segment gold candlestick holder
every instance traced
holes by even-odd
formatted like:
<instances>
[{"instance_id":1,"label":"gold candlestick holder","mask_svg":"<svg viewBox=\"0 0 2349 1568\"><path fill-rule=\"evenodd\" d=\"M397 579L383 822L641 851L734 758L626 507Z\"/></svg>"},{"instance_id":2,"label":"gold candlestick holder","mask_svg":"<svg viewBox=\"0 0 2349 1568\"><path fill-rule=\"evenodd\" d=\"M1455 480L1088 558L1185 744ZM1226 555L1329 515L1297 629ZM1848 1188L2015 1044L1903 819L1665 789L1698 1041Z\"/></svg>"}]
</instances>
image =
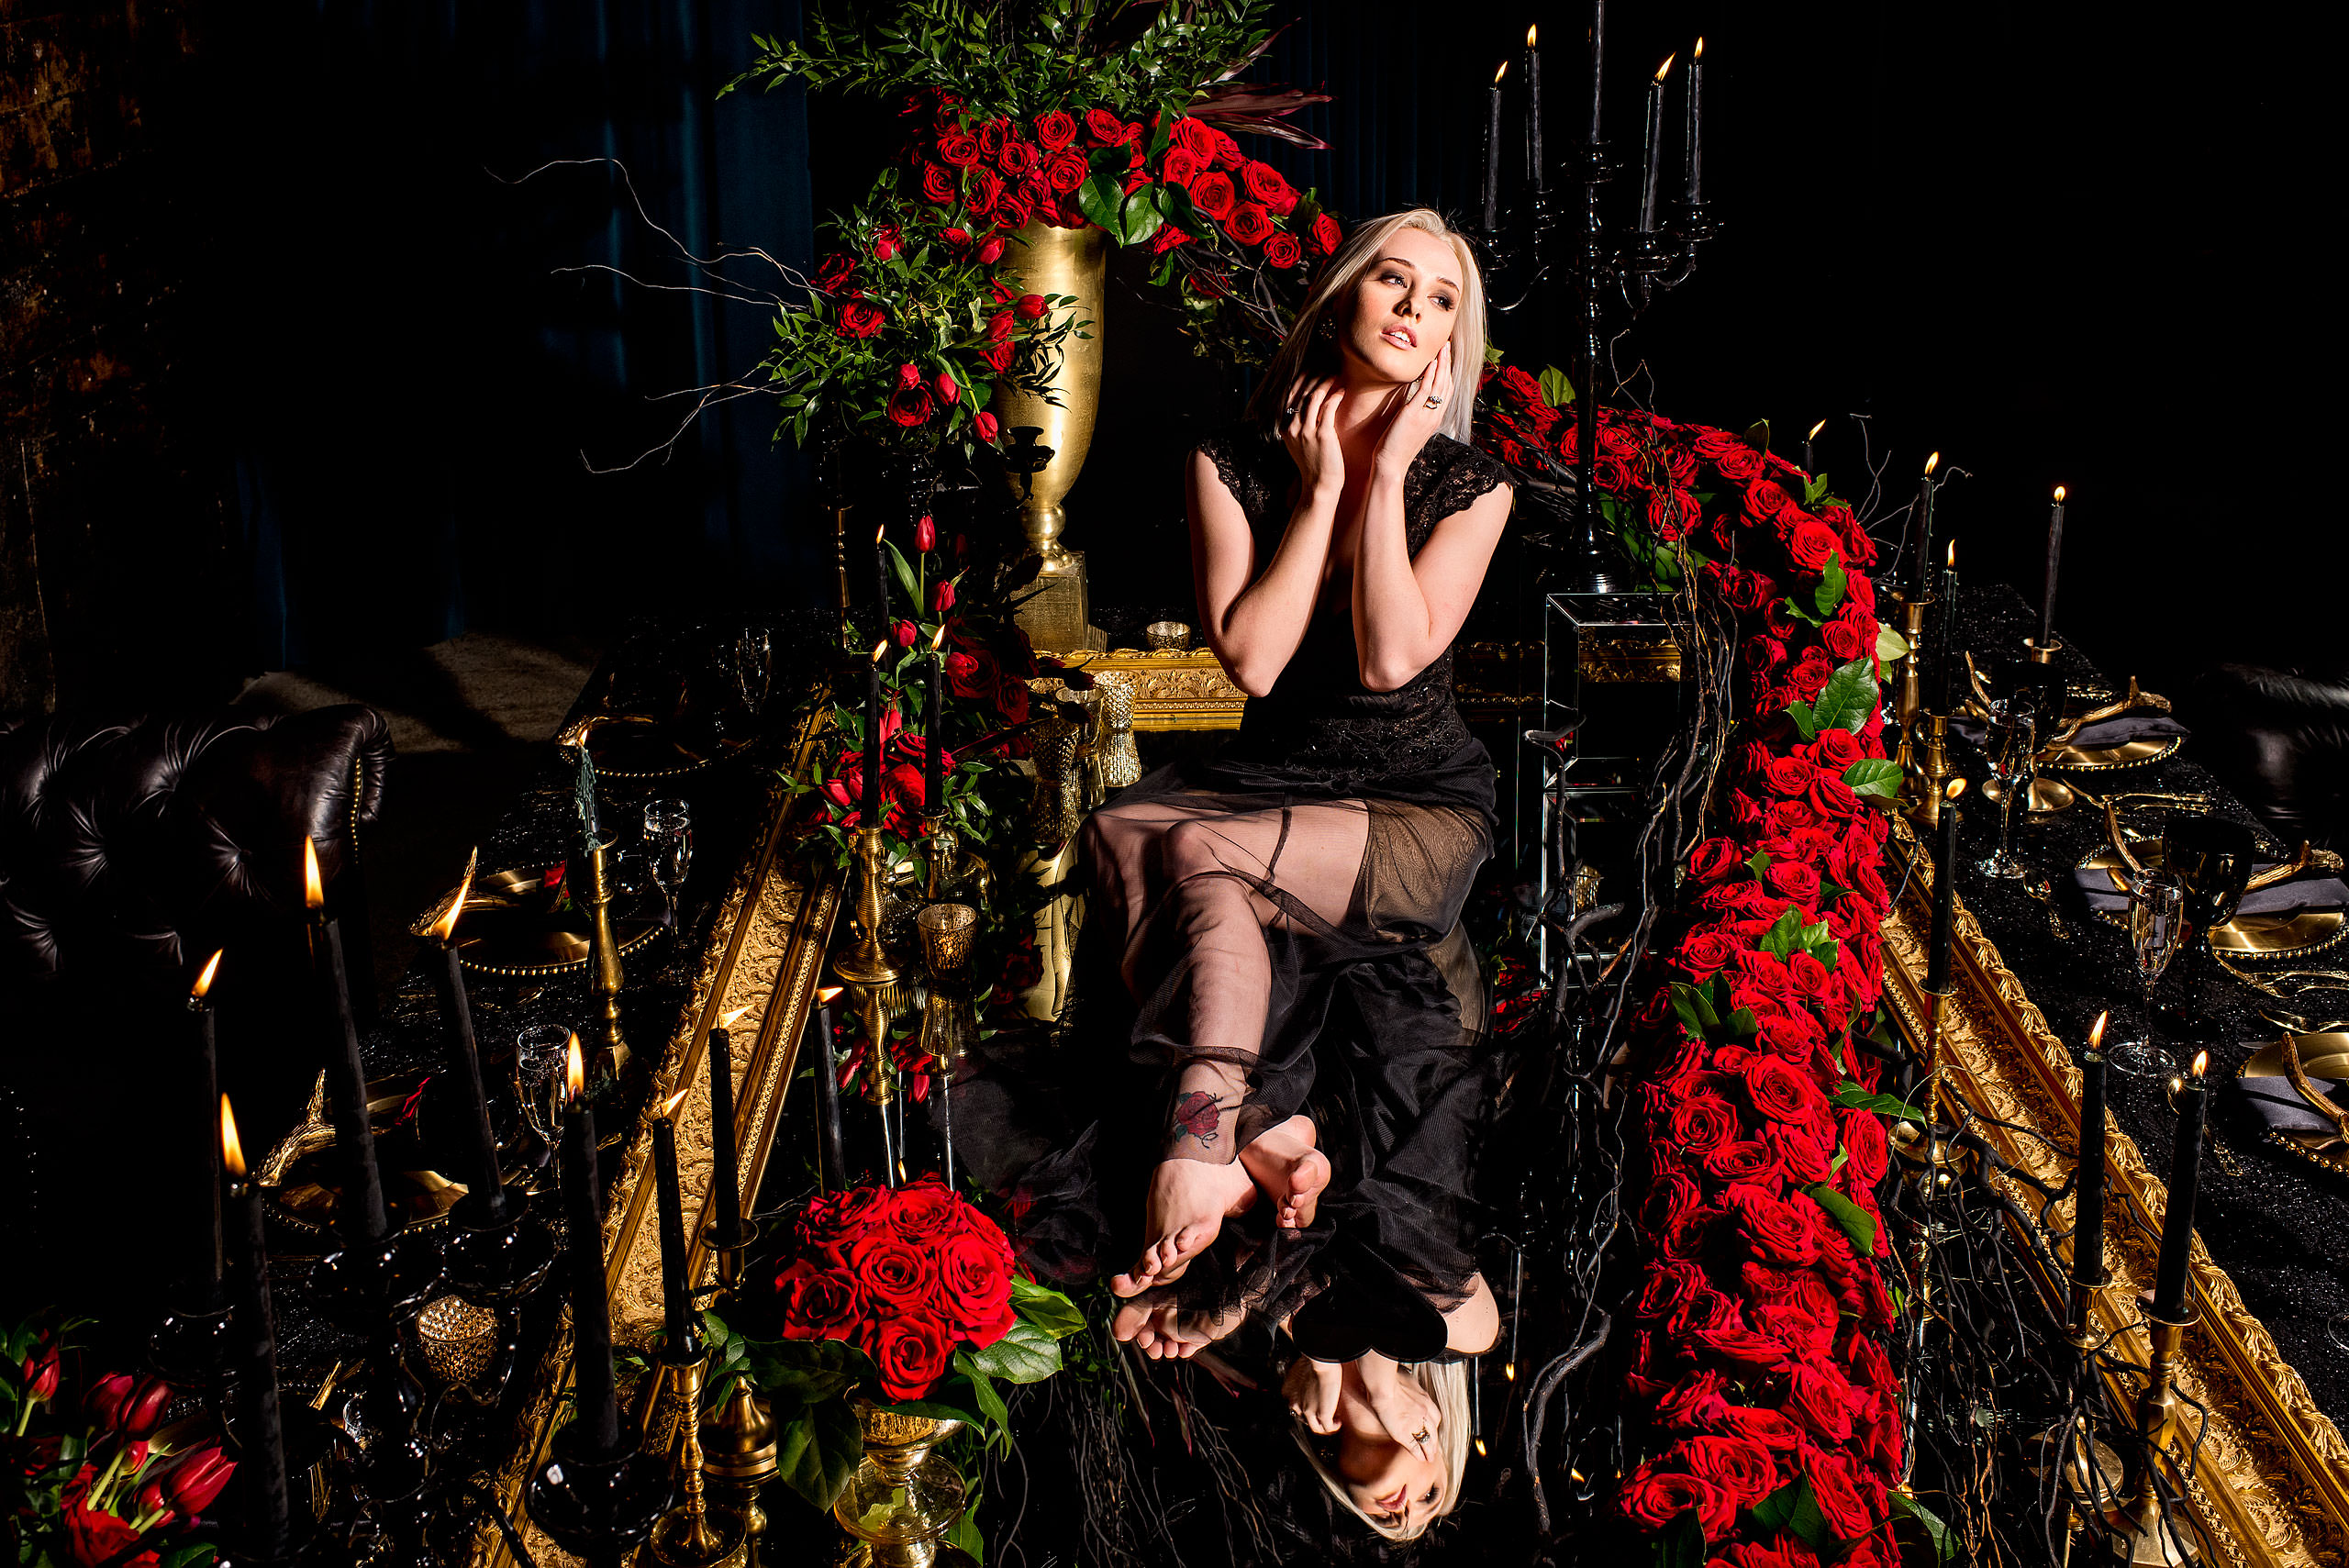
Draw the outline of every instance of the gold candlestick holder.
<instances>
[{"instance_id":1,"label":"gold candlestick holder","mask_svg":"<svg viewBox=\"0 0 2349 1568\"><path fill-rule=\"evenodd\" d=\"M2023 644L2027 656L2032 662L2043 665L2052 663L2054 655L2062 651L2065 645L2060 639L2054 639L2043 645L2034 639L2025 638Z\"/></svg>"},{"instance_id":2,"label":"gold candlestick holder","mask_svg":"<svg viewBox=\"0 0 2349 1568\"><path fill-rule=\"evenodd\" d=\"M1897 688L1895 715L1905 737L1910 733L1922 708L1920 651L1926 614L1934 599L1930 595L1912 600L1904 598L1900 601L1900 631L1909 649L1903 656Z\"/></svg>"},{"instance_id":3,"label":"gold candlestick holder","mask_svg":"<svg viewBox=\"0 0 2349 1568\"><path fill-rule=\"evenodd\" d=\"M887 873L885 833L878 827L859 828L853 835L859 879L856 921L859 936L848 951L836 958L832 967L841 978L860 986L874 987L896 980L900 973L883 947L881 934L884 918L885 879Z\"/></svg>"},{"instance_id":4,"label":"gold candlestick holder","mask_svg":"<svg viewBox=\"0 0 2349 1568\"><path fill-rule=\"evenodd\" d=\"M2185 1332L2196 1320L2189 1307L2187 1317L2174 1320L2145 1312L2152 1348L2136 1410L2139 1433L2145 1448L2130 1497L2104 1516L2110 1532L2108 1562L2146 1568L2183 1568L2198 1561L2162 1505L2159 1468L2177 1425L2174 1372Z\"/></svg>"},{"instance_id":5,"label":"gold candlestick holder","mask_svg":"<svg viewBox=\"0 0 2349 1568\"><path fill-rule=\"evenodd\" d=\"M707 1366L707 1356L674 1366L677 1396L683 1407L682 1499L655 1523L648 1543L651 1560L666 1568L743 1568L749 1559L744 1518L733 1509L711 1507L706 1496L699 1409Z\"/></svg>"},{"instance_id":6,"label":"gold candlestick holder","mask_svg":"<svg viewBox=\"0 0 2349 1568\"><path fill-rule=\"evenodd\" d=\"M758 1568L768 1519L759 1500L762 1488L778 1473L778 1443L768 1408L744 1379L720 1407L702 1420L700 1435L704 1471L710 1496L738 1511L743 1518L748 1568Z\"/></svg>"},{"instance_id":7,"label":"gold candlestick holder","mask_svg":"<svg viewBox=\"0 0 2349 1568\"><path fill-rule=\"evenodd\" d=\"M601 1035L599 1061L605 1072L617 1077L631 1058L620 1018L619 999L625 978L611 917L612 897L607 846L598 841L589 847L585 897L591 918L591 953L589 968L597 1013L589 1029Z\"/></svg>"}]
</instances>

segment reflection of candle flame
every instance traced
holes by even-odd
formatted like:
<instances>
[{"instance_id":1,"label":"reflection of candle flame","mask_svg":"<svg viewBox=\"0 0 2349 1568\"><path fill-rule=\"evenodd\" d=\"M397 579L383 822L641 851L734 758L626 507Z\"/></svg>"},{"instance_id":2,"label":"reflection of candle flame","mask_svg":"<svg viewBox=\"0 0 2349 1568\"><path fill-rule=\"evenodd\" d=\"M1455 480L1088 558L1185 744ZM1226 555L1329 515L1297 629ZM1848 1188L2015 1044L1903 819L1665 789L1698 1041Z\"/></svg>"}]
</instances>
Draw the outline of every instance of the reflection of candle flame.
<instances>
[{"instance_id":1,"label":"reflection of candle flame","mask_svg":"<svg viewBox=\"0 0 2349 1568\"><path fill-rule=\"evenodd\" d=\"M738 1020L752 1010L749 1005L737 1008L722 1017L718 1025L721 1028L731 1029Z\"/></svg>"},{"instance_id":2,"label":"reflection of candle flame","mask_svg":"<svg viewBox=\"0 0 2349 1568\"><path fill-rule=\"evenodd\" d=\"M1828 421L1823 417L1818 423L1814 425L1805 438L1806 441L1814 439ZM1701 49L1701 39L1699 45Z\"/></svg>"},{"instance_id":3,"label":"reflection of candle flame","mask_svg":"<svg viewBox=\"0 0 2349 1568\"><path fill-rule=\"evenodd\" d=\"M2094 1051L2100 1050L2100 1042L2109 1019L2109 1011L2099 1013L2094 1021L2088 1035L2087 1051Z\"/></svg>"},{"instance_id":4,"label":"reflection of candle flame","mask_svg":"<svg viewBox=\"0 0 2349 1568\"><path fill-rule=\"evenodd\" d=\"M675 1112L685 1098L687 1091L682 1088L663 1103L655 1113L662 1120L673 1119Z\"/></svg>"},{"instance_id":5,"label":"reflection of candle flame","mask_svg":"<svg viewBox=\"0 0 2349 1568\"><path fill-rule=\"evenodd\" d=\"M225 1093L220 1095L219 1121L220 1127L219 1136L224 1168L232 1178L241 1181L247 1170L228 1095Z\"/></svg>"},{"instance_id":6,"label":"reflection of candle flame","mask_svg":"<svg viewBox=\"0 0 2349 1568\"><path fill-rule=\"evenodd\" d=\"M315 840L306 836L304 853L305 896L307 908L317 909L324 906L324 895Z\"/></svg>"},{"instance_id":7,"label":"reflection of candle flame","mask_svg":"<svg viewBox=\"0 0 2349 1568\"><path fill-rule=\"evenodd\" d=\"M1529 26L1526 37L1526 44L1528 48L1535 47L1538 40L1538 24Z\"/></svg>"},{"instance_id":8,"label":"reflection of candle flame","mask_svg":"<svg viewBox=\"0 0 2349 1568\"><path fill-rule=\"evenodd\" d=\"M455 895L442 917L433 924L430 933L435 940L446 945L451 940L455 926L462 911L468 895L475 862L469 861L464 875Z\"/></svg>"},{"instance_id":9,"label":"reflection of candle flame","mask_svg":"<svg viewBox=\"0 0 2349 1568\"><path fill-rule=\"evenodd\" d=\"M820 987L815 994L819 1004L829 1004L841 995L845 987L841 986Z\"/></svg>"},{"instance_id":10,"label":"reflection of candle flame","mask_svg":"<svg viewBox=\"0 0 2349 1568\"><path fill-rule=\"evenodd\" d=\"M2067 488L2061 484L2054 486L2054 502L2059 505L2065 502Z\"/></svg>"},{"instance_id":11,"label":"reflection of candle flame","mask_svg":"<svg viewBox=\"0 0 2349 1568\"><path fill-rule=\"evenodd\" d=\"M1660 84L1664 79L1674 61L1676 57L1676 53L1672 55L1668 55L1654 75L1653 80Z\"/></svg>"},{"instance_id":12,"label":"reflection of candle flame","mask_svg":"<svg viewBox=\"0 0 2349 1568\"><path fill-rule=\"evenodd\" d=\"M565 1080L567 1099L575 1103L584 1095L585 1079L583 1051L575 1030L569 1034L566 1046Z\"/></svg>"},{"instance_id":13,"label":"reflection of candle flame","mask_svg":"<svg viewBox=\"0 0 2349 1568\"><path fill-rule=\"evenodd\" d=\"M192 998L199 1001L206 997L213 983L225 950L215 951L193 985Z\"/></svg>"},{"instance_id":14,"label":"reflection of candle flame","mask_svg":"<svg viewBox=\"0 0 2349 1568\"><path fill-rule=\"evenodd\" d=\"M1493 83L1497 86L1500 83L1506 72L1508 61L1504 60L1497 69Z\"/></svg>"},{"instance_id":15,"label":"reflection of candle flame","mask_svg":"<svg viewBox=\"0 0 2349 1568\"><path fill-rule=\"evenodd\" d=\"M2191 1075L2198 1080L2205 1076L2209 1059L2209 1053L2207 1050L2198 1052L2192 1063Z\"/></svg>"},{"instance_id":16,"label":"reflection of candle flame","mask_svg":"<svg viewBox=\"0 0 2349 1568\"><path fill-rule=\"evenodd\" d=\"M1513 1362L1504 1362L1504 1380L1513 1382L1516 1374L1516 1368Z\"/></svg>"},{"instance_id":17,"label":"reflection of candle flame","mask_svg":"<svg viewBox=\"0 0 2349 1568\"><path fill-rule=\"evenodd\" d=\"M1964 794L1967 787L1967 781L1962 777L1953 779L1944 786L1943 795L1945 800L1955 801Z\"/></svg>"}]
</instances>

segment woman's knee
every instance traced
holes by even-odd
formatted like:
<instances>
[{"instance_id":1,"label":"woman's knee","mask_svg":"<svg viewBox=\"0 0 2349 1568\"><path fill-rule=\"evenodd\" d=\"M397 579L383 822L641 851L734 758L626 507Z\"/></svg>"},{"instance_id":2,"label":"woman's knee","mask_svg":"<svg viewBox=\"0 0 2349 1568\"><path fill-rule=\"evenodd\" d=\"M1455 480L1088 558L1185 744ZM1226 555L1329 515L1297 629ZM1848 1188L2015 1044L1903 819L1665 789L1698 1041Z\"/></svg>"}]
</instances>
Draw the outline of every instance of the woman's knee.
<instances>
[{"instance_id":1,"label":"woman's knee","mask_svg":"<svg viewBox=\"0 0 2349 1568\"><path fill-rule=\"evenodd\" d=\"M1225 852L1228 844L1215 824L1204 818L1177 822L1165 832L1162 851L1169 876L1178 880L1230 870Z\"/></svg>"}]
</instances>

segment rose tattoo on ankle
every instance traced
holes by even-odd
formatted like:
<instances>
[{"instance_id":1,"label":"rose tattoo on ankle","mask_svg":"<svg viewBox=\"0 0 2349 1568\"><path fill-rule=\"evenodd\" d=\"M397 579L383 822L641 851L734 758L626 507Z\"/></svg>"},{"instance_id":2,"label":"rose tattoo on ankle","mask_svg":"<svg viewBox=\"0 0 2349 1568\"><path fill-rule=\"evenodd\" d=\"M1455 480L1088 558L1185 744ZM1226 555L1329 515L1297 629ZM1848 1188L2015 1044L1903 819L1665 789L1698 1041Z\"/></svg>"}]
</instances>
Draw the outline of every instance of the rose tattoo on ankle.
<instances>
[{"instance_id":1,"label":"rose tattoo on ankle","mask_svg":"<svg viewBox=\"0 0 2349 1568\"><path fill-rule=\"evenodd\" d=\"M1204 1146L1212 1147L1219 1138L1219 1108L1215 1095L1206 1091L1193 1091L1180 1095L1174 1107L1173 1118L1178 1136L1187 1135L1196 1139Z\"/></svg>"}]
</instances>

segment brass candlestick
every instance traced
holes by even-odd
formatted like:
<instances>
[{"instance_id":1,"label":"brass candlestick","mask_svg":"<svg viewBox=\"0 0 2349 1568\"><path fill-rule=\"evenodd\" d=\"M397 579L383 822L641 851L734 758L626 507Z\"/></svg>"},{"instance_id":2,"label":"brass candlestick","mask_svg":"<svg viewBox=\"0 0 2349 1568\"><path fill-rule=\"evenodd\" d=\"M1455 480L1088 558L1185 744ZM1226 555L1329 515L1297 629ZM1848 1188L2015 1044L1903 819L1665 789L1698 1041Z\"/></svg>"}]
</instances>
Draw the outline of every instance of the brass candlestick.
<instances>
[{"instance_id":1,"label":"brass candlestick","mask_svg":"<svg viewBox=\"0 0 2349 1568\"><path fill-rule=\"evenodd\" d=\"M761 1490L778 1472L777 1440L767 1407L744 1379L722 1407L702 1420L700 1437L704 1472L710 1496L735 1508L743 1518L748 1568L757 1568L768 1519L759 1501Z\"/></svg>"},{"instance_id":2,"label":"brass candlestick","mask_svg":"<svg viewBox=\"0 0 2349 1568\"><path fill-rule=\"evenodd\" d=\"M648 1543L651 1558L665 1568L745 1568L748 1535L741 1516L729 1508L712 1508L706 1500L699 1408L707 1365L707 1356L674 1366L677 1396L683 1407L682 1499L655 1523Z\"/></svg>"},{"instance_id":3,"label":"brass candlestick","mask_svg":"<svg viewBox=\"0 0 2349 1568\"><path fill-rule=\"evenodd\" d=\"M2043 665L2052 663L2054 656L2062 651L2065 645L2060 639L2054 639L2043 646L2034 639L2026 638L2023 642L2027 656L2033 662Z\"/></svg>"},{"instance_id":4,"label":"brass candlestick","mask_svg":"<svg viewBox=\"0 0 2349 1568\"><path fill-rule=\"evenodd\" d=\"M1923 745L1915 763L1920 793L1910 813L1925 828L1939 828L1944 784L1953 773L1948 757L1946 735L1949 719L1944 715L1922 716Z\"/></svg>"},{"instance_id":5,"label":"brass candlestick","mask_svg":"<svg viewBox=\"0 0 2349 1568\"><path fill-rule=\"evenodd\" d=\"M843 979L863 987L878 986L897 979L900 972L883 948L881 935L884 915L885 877L886 873L885 833L879 827L859 828L853 835L859 877L856 921L860 930L856 942L834 961L833 969Z\"/></svg>"},{"instance_id":6,"label":"brass candlestick","mask_svg":"<svg viewBox=\"0 0 2349 1568\"><path fill-rule=\"evenodd\" d=\"M2185 1331L2195 1320L2190 1310L2186 1318L2172 1320L2146 1313L2152 1349L2136 1412L2140 1435L2145 1449L2131 1497L2105 1515L2110 1532L2109 1562L2151 1568L2184 1568L2197 1560L2163 1510L2158 1464L2176 1431L2177 1412L2173 1373Z\"/></svg>"},{"instance_id":7,"label":"brass candlestick","mask_svg":"<svg viewBox=\"0 0 2349 1568\"><path fill-rule=\"evenodd\" d=\"M1926 614L1934 599L1930 595L1915 599L1902 598L1900 629L1909 650L1902 658L1894 714L1905 737L1911 731L1922 708L1920 648Z\"/></svg>"},{"instance_id":8,"label":"brass candlestick","mask_svg":"<svg viewBox=\"0 0 2349 1568\"><path fill-rule=\"evenodd\" d=\"M597 1017L589 1029L602 1032L601 1064L606 1072L616 1077L628 1064L631 1053L624 1037L618 1003L625 978L611 920L611 894L607 847L599 841L592 843L588 851L587 902L591 917L591 986L596 999Z\"/></svg>"}]
</instances>

